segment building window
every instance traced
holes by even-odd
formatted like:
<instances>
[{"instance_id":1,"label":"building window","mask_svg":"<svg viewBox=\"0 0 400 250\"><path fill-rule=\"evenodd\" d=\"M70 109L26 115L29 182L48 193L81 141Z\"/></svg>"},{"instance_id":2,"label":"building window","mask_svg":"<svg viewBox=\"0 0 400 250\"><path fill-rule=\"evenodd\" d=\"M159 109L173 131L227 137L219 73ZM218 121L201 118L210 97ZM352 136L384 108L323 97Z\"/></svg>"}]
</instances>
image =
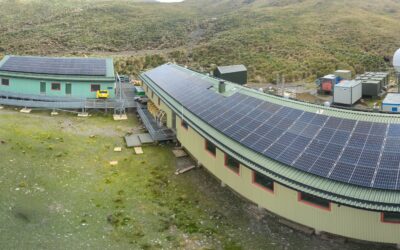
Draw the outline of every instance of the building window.
<instances>
[{"instance_id":1,"label":"building window","mask_svg":"<svg viewBox=\"0 0 400 250\"><path fill-rule=\"evenodd\" d=\"M381 221L385 223L389 223L400 224L400 213L392 212L382 212L381 215Z\"/></svg>"},{"instance_id":2,"label":"building window","mask_svg":"<svg viewBox=\"0 0 400 250\"><path fill-rule=\"evenodd\" d=\"M186 121L182 119L181 124L181 126L187 130L188 130L189 126L187 122Z\"/></svg>"},{"instance_id":3,"label":"building window","mask_svg":"<svg viewBox=\"0 0 400 250\"><path fill-rule=\"evenodd\" d=\"M98 84L92 84L91 87L91 92L96 92L100 90L100 85Z\"/></svg>"},{"instance_id":4,"label":"building window","mask_svg":"<svg viewBox=\"0 0 400 250\"><path fill-rule=\"evenodd\" d=\"M241 173L240 172L240 165L239 161L238 161L229 155L227 154L225 154L225 166L237 174Z\"/></svg>"},{"instance_id":5,"label":"building window","mask_svg":"<svg viewBox=\"0 0 400 250\"><path fill-rule=\"evenodd\" d=\"M215 157L216 155L216 146L212 143L207 140L205 140L205 148L207 152L208 152Z\"/></svg>"},{"instance_id":6,"label":"building window","mask_svg":"<svg viewBox=\"0 0 400 250\"><path fill-rule=\"evenodd\" d=\"M149 88L147 84L146 86L146 92L150 91L149 90Z\"/></svg>"},{"instance_id":7,"label":"building window","mask_svg":"<svg viewBox=\"0 0 400 250\"><path fill-rule=\"evenodd\" d=\"M61 84L59 83L52 83L51 85L51 89L57 91L61 90Z\"/></svg>"},{"instance_id":8,"label":"building window","mask_svg":"<svg viewBox=\"0 0 400 250\"><path fill-rule=\"evenodd\" d=\"M158 98L158 103L159 107L161 103L161 100L159 96Z\"/></svg>"},{"instance_id":9,"label":"building window","mask_svg":"<svg viewBox=\"0 0 400 250\"><path fill-rule=\"evenodd\" d=\"M2 78L1 81L1 85L5 86L9 86L9 79L6 79Z\"/></svg>"},{"instance_id":10,"label":"building window","mask_svg":"<svg viewBox=\"0 0 400 250\"><path fill-rule=\"evenodd\" d=\"M254 184L260 187L265 190L270 192L274 192L274 182L271 178L267 177L264 175L257 172L253 171L253 184Z\"/></svg>"},{"instance_id":11,"label":"building window","mask_svg":"<svg viewBox=\"0 0 400 250\"><path fill-rule=\"evenodd\" d=\"M301 192L299 192L298 195L298 200L306 204L322 209L330 211L331 205L330 201L308 194Z\"/></svg>"},{"instance_id":12,"label":"building window","mask_svg":"<svg viewBox=\"0 0 400 250\"><path fill-rule=\"evenodd\" d=\"M152 91L151 96L152 100L154 97L154 92Z\"/></svg>"}]
</instances>

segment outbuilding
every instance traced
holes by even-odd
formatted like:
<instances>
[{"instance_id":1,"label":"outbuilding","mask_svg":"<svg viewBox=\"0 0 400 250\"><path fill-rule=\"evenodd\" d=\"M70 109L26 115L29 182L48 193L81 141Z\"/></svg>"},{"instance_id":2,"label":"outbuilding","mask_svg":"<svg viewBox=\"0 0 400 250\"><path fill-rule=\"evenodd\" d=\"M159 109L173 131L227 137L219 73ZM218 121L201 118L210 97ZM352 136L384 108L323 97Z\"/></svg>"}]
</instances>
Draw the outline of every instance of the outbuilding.
<instances>
[{"instance_id":1,"label":"outbuilding","mask_svg":"<svg viewBox=\"0 0 400 250\"><path fill-rule=\"evenodd\" d=\"M246 84L247 82L247 68L243 65L232 65L230 66L221 66L216 68L214 72L214 76L218 78L242 85Z\"/></svg>"},{"instance_id":2,"label":"outbuilding","mask_svg":"<svg viewBox=\"0 0 400 250\"><path fill-rule=\"evenodd\" d=\"M113 63L113 59L95 58L68 58L46 57L20 56L5 56L0 62L0 92L34 96L40 99L40 96L86 98L96 98L96 92L99 90L109 90L109 98L114 98L116 83Z\"/></svg>"},{"instance_id":3,"label":"outbuilding","mask_svg":"<svg viewBox=\"0 0 400 250\"><path fill-rule=\"evenodd\" d=\"M353 81L346 80L342 80L339 84L335 85L334 90L334 95L333 102L337 104L352 105L362 98L362 86L360 81L351 80Z\"/></svg>"},{"instance_id":4,"label":"outbuilding","mask_svg":"<svg viewBox=\"0 0 400 250\"><path fill-rule=\"evenodd\" d=\"M388 93L384 100L382 102L382 111L400 113L400 94L398 93Z\"/></svg>"}]
</instances>

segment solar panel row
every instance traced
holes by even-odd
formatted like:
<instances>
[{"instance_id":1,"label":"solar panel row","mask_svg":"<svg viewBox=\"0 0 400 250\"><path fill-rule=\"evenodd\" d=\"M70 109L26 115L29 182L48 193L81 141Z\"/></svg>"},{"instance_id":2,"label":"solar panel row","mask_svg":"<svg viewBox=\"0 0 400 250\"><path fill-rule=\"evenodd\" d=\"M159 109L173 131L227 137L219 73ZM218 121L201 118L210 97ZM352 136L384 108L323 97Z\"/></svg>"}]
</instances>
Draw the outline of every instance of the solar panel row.
<instances>
[{"instance_id":1,"label":"solar panel row","mask_svg":"<svg viewBox=\"0 0 400 250\"><path fill-rule=\"evenodd\" d=\"M71 58L57 58L35 57L10 57L0 68L0 70L5 71L13 72L30 73L41 74L64 75L72 75L95 76L106 76L107 71L106 68L106 59L83 58L85 59Z\"/></svg>"},{"instance_id":2,"label":"solar panel row","mask_svg":"<svg viewBox=\"0 0 400 250\"><path fill-rule=\"evenodd\" d=\"M214 86L207 80L189 72L185 72L169 65L164 65L145 74L171 96L187 108L194 114L227 136L260 154L303 171L334 180L361 186L385 189L400 190L400 157L398 153L400 149L400 124L391 124L375 123L330 117L282 106L239 93L225 97L209 89Z\"/></svg>"}]
</instances>

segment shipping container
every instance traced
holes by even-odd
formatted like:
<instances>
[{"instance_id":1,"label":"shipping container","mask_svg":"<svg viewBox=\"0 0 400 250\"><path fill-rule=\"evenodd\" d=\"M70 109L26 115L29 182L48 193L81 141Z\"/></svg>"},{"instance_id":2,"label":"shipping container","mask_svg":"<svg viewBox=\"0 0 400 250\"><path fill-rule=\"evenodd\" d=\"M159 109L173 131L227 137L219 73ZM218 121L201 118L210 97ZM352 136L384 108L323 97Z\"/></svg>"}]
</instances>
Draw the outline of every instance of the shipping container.
<instances>
[{"instance_id":1,"label":"shipping container","mask_svg":"<svg viewBox=\"0 0 400 250\"><path fill-rule=\"evenodd\" d=\"M333 102L337 104L350 105L352 105L362 98L362 85L360 81L352 80L353 81L345 80L334 86L334 95Z\"/></svg>"}]
</instances>

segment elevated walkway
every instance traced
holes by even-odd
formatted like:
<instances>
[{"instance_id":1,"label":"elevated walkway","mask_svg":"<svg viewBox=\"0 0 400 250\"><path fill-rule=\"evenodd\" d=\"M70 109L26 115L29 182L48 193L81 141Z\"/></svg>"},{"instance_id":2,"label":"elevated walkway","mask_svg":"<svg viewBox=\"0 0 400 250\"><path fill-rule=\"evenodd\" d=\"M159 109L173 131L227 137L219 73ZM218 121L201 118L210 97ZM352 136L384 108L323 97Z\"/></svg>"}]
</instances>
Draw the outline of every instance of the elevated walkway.
<instances>
[{"instance_id":1,"label":"elevated walkway","mask_svg":"<svg viewBox=\"0 0 400 250\"><path fill-rule=\"evenodd\" d=\"M151 114L147 109L147 107L139 103L137 103L137 111L144 125L148 131L153 140L158 142L165 141L169 141L175 139L175 133L171 130L164 126L159 127L159 125Z\"/></svg>"},{"instance_id":2,"label":"elevated walkway","mask_svg":"<svg viewBox=\"0 0 400 250\"><path fill-rule=\"evenodd\" d=\"M134 100L135 94L133 85L129 84L122 84L121 91L117 90L117 97L113 99L102 100L93 98L93 99L80 98L64 96L60 97L41 95L34 95L22 94L10 92L0 91L0 104L3 105L30 108L57 109L82 109L86 110L89 109L113 109L124 110L127 108L136 108L136 103Z\"/></svg>"}]
</instances>

